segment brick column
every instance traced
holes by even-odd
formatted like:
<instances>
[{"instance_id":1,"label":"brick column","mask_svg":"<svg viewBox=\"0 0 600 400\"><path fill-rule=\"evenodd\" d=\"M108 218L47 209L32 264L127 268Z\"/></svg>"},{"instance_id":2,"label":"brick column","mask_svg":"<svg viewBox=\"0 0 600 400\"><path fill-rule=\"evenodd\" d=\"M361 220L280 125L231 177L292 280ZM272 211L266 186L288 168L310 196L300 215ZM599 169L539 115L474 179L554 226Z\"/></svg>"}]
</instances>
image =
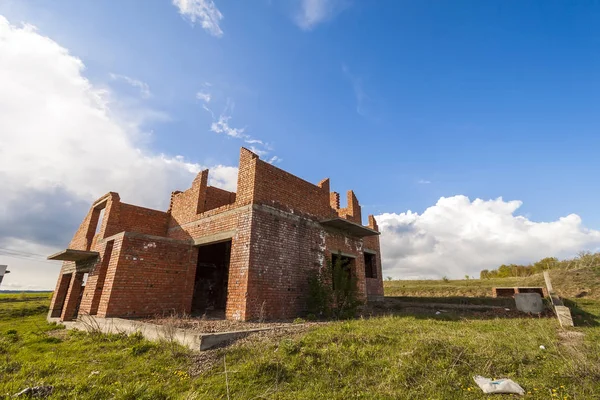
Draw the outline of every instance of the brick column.
<instances>
[{"instance_id":1,"label":"brick column","mask_svg":"<svg viewBox=\"0 0 600 400\"><path fill-rule=\"evenodd\" d=\"M53 295L52 300L50 306L50 317L57 318L61 316L62 311L65 300L69 287L72 276L72 274L62 274L58 282L57 287Z\"/></svg>"},{"instance_id":2,"label":"brick column","mask_svg":"<svg viewBox=\"0 0 600 400\"><path fill-rule=\"evenodd\" d=\"M82 272L75 272L72 279L71 279L61 317L61 321L69 321L75 319L75 311L77 307L80 294L82 287L83 275L85 274Z\"/></svg>"},{"instance_id":3,"label":"brick column","mask_svg":"<svg viewBox=\"0 0 600 400\"><path fill-rule=\"evenodd\" d=\"M96 284L94 290L89 312L90 315L97 315L100 301L105 283L106 276L109 265L111 258L114 242L114 240L108 242L105 248L103 257L100 264L95 267L98 268Z\"/></svg>"}]
</instances>

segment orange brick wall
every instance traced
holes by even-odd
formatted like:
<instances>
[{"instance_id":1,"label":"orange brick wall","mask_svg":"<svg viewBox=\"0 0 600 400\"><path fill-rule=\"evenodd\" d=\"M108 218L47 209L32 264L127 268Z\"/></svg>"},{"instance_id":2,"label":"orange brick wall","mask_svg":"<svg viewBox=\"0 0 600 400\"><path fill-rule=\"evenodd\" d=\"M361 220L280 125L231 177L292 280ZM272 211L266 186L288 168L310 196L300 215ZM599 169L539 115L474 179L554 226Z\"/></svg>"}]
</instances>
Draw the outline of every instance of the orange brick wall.
<instances>
[{"instance_id":1,"label":"orange brick wall","mask_svg":"<svg viewBox=\"0 0 600 400\"><path fill-rule=\"evenodd\" d=\"M309 271L319 268L323 262L324 243L325 237L322 227L314 221L267 206L254 206L250 250L250 266L248 284L247 319L260 318L262 307L267 318L289 318L304 313L306 306Z\"/></svg>"},{"instance_id":2,"label":"orange brick wall","mask_svg":"<svg viewBox=\"0 0 600 400\"><path fill-rule=\"evenodd\" d=\"M107 271L105 286L111 286L110 294L105 308L100 307L98 315L107 317L116 316L127 316L134 317L186 312L190 311L196 265L197 253L190 244L172 240L135 234L123 234L117 268Z\"/></svg>"},{"instance_id":3,"label":"orange brick wall","mask_svg":"<svg viewBox=\"0 0 600 400\"><path fill-rule=\"evenodd\" d=\"M167 212L147 209L120 202L119 194L109 193L95 202L68 247L75 249L96 251L101 255L89 265L89 275L79 309L81 313L96 314L101 317L122 316L136 317L175 312L190 312L198 251L196 246L218 240L231 240L231 246L226 313L228 319L244 320L258 318L263 310L265 318L289 318L303 313L306 307L308 274L311 269L320 268L332 254L339 251L355 257L354 267L360 295L363 299L383 296L379 237L354 238L336 230L326 230L319 221L339 216L361 224L361 208L352 190L347 193L347 207L340 209L338 193L331 193L329 180L325 179L315 185L267 163L248 150L241 149L237 193L207 186L209 171L200 172L188 190L172 193L170 208ZM64 288L67 284L69 293L76 293L76 277L86 265L78 264L77 274L74 262L64 262L61 274L74 273L69 283L59 279L57 290L63 287L63 295L53 298L51 306L55 315L64 297ZM363 251L365 247L377 253L377 278L365 279ZM63 314L73 312L73 301L67 293ZM99 209L106 207L99 231L95 235ZM369 215L369 228L378 229L374 218Z\"/></svg>"},{"instance_id":4,"label":"orange brick wall","mask_svg":"<svg viewBox=\"0 0 600 400\"><path fill-rule=\"evenodd\" d=\"M236 194L219 188L208 186L206 189L206 194L204 210L205 211L211 210L225 205L232 204L235 202Z\"/></svg>"},{"instance_id":5,"label":"orange brick wall","mask_svg":"<svg viewBox=\"0 0 600 400\"><path fill-rule=\"evenodd\" d=\"M380 247L380 241L379 236L371 236L363 238L364 247L376 253L376 260L377 268L376 270L377 278L366 278L366 284L367 294L369 298L377 299L384 296L383 281L382 263ZM377 223L373 215L368 215L368 227L377 231L379 231Z\"/></svg>"},{"instance_id":6,"label":"orange brick wall","mask_svg":"<svg viewBox=\"0 0 600 400\"><path fill-rule=\"evenodd\" d=\"M257 160L256 169L254 203L272 206L291 212L319 217L323 219L335 215L330 206L330 197L328 185L322 188L305 181L289 173L261 160Z\"/></svg>"}]
</instances>

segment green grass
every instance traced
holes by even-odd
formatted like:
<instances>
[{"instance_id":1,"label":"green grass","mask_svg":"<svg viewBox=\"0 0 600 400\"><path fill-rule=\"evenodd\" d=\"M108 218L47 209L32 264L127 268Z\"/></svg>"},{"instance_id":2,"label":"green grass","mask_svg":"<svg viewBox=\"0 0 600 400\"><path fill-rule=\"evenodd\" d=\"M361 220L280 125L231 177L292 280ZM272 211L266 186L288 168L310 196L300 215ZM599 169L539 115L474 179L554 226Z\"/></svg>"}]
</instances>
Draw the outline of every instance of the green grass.
<instances>
[{"instance_id":1,"label":"green grass","mask_svg":"<svg viewBox=\"0 0 600 400\"><path fill-rule=\"evenodd\" d=\"M59 325L49 324L45 321L50 295L0 295L0 396L14 394L27 387L41 385L55 385L53 398L108 399L158 399L175 398L192 387L187 375L189 364L189 352L171 344L156 344L148 342L136 335L132 336L89 334L61 329Z\"/></svg>"},{"instance_id":2,"label":"green grass","mask_svg":"<svg viewBox=\"0 0 600 400\"><path fill-rule=\"evenodd\" d=\"M312 330L305 334L274 340L253 341L210 353L216 364L200 375L192 376L198 357L189 351L168 343L150 343L137 336L87 334L67 331L44 321L49 297L37 295L29 297L17 295L0 296L0 396L13 394L28 386L55 385L53 398L86 399L227 399L226 377L229 384L229 399L271 398L276 399L480 399L485 397L471 379L477 373L491 378L510 377L527 390L526 399L585 399L600 398L600 328L593 324L575 328L583 337L561 337L557 321L553 318L483 319L478 314L428 313L414 315L400 312L395 315L333 323ZM577 299L574 315L600 316L600 302L590 299ZM224 356L228 373L224 374ZM496 396L499 400L511 396Z\"/></svg>"}]
</instances>

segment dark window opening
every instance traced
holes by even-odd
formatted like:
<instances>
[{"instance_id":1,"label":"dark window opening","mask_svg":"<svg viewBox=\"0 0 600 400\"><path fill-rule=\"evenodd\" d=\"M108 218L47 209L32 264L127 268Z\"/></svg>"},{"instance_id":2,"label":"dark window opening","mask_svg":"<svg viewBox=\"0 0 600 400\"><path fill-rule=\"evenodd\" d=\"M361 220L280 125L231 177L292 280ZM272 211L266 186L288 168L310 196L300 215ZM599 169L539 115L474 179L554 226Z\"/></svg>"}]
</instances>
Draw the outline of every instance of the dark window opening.
<instances>
[{"instance_id":1,"label":"dark window opening","mask_svg":"<svg viewBox=\"0 0 600 400\"><path fill-rule=\"evenodd\" d=\"M368 278L377 278L377 270L376 255L371 253L366 253L365 251L364 255L365 271L365 277Z\"/></svg>"},{"instance_id":2,"label":"dark window opening","mask_svg":"<svg viewBox=\"0 0 600 400\"><path fill-rule=\"evenodd\" d=\"M231 247L231 241L227 241L198 247L198 259L195 279L193 300L192 301L192 314L198 314L214 313L216 314L223 313L226 307Z\"/></svg>"},{"instance_id":3,"label":"dark window opening","mask_svg":"<svg viewBox=\"0 0 600 400\"><path fill-rule=\"evenodd\" d=\"M87 230L86 236L87 240L86 250L90 250L92 242L95 236L99 234L102 228L105 214L105 209L108 201L105 201L100 204L95 206L92 211L92 213Z\"/></svg>"},{"instance_id":4,"label":"dark window opening","mask_svg":"<svg viewBox=\"0 0 600 400\"><path fill-rule=\"evenodd\" d=\"M334 290L338 289L337 288L335 272L335 267L339 264L342 268L345 273L347 279L350 280L352 276L352 267L354 262L354 258L349 257L339 254L332 254L332 285Z\"/></svg>"}]
</instances>

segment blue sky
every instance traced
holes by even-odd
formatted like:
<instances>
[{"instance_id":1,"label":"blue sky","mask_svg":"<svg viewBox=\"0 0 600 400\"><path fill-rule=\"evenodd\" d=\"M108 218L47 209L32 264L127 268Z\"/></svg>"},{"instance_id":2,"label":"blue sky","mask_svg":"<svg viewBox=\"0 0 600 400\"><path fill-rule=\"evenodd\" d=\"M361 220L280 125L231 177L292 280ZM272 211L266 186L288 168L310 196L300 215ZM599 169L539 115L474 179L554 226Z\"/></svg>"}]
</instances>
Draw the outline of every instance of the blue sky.
<instances>
[{"instance_id":1,"label":"blue sky","mask_svg":"<svg viewBox=\"0 0 600 400\"><path fill-rule=\"evenodd\" d=\"M235 166L243 140L210 129L220 115L228 116L227 125L269 145L259 147L280 167L313 182L330 176L334 191L355 190L366 214L401 214L409 210L422 214L442 197L465 196L469 198L519 200L523 204L512 213L536 222L550 222L577 213L586 228L600 229L595 180L600 171L597 159L600 95L600 4L591 2L286 0L280 1L189 0L183 3L210 4L223 16L206 29L169 0L135 1L6 1L0 4L0 14L16 27L20 22L36 25L39 35L50 38L86 64L82 75L97 87L108 87L121 115L141 114L138 120L143 136L136 145L154 154L180 155L193 164ZM197 97L197 93L210 94L210 103Z\"/></svg>"}]
</instances>

